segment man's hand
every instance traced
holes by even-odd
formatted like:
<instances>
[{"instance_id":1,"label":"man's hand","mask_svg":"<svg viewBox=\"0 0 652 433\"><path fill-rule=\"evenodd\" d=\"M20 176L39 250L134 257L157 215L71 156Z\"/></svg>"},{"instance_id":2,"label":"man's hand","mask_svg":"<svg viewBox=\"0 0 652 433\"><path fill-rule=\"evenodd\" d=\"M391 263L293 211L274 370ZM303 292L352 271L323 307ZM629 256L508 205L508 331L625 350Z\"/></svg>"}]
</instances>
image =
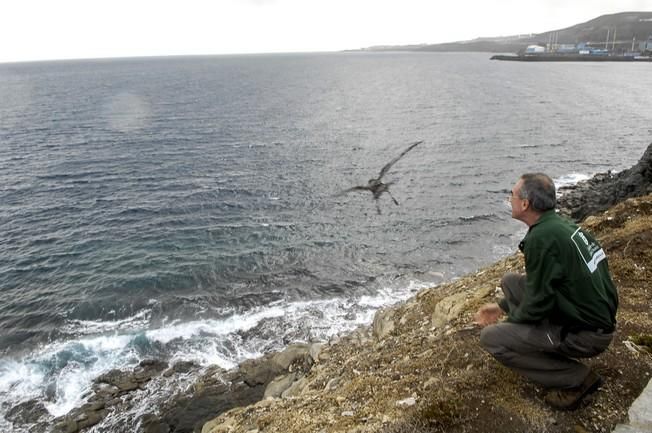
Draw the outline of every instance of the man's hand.
<instances>
[{"instance_id":1,"label":"man's hand","mask_svg":"<svg viewBox=\"0 0 652 433\"><path fill-rule=\"evenodd\" d=\"M476 323L482 327L484 327L498 322L498 320L503 316L503 311L497 303L490 303L483 306L477 311L474 317Z\"/></svg>"}]
</instances>

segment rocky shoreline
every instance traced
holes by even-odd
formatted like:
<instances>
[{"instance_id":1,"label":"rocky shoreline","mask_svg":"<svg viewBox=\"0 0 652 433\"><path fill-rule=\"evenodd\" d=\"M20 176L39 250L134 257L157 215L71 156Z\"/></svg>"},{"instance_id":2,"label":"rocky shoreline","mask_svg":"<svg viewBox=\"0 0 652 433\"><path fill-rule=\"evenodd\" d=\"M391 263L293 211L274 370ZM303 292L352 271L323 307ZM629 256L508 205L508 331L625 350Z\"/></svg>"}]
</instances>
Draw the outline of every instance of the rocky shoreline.
<instances>
[{"instance_id":1,"label":"rocky shoreline","mask_svg":"<svg viewBox=\"0 0 652 433\"><path fill-rule=\"evenodd\" d=\"M478 348L478 331L470 318L477 307L496 296L496 285L503 273L523 267L520 256L513 256L462 279L421 291L412 301L376 313L373 325L325 343L293 344L283 351L247 361L229 372L215 366L206 368L186 361L171 366L159 360L144 361L131 371L112 370L96 378L86 404L55 420L37 400L22 403L8 410L7 418L14 423L30 426L30 432L74 433L88 430L110 416L119 420L120 414L139 405L145 396L155 393L166 382L186 383L184 389L157 408L145 408L136 423L141 433L196 432L209 433L232 432L363 432L498 431L509 432L538 431L609 431L626 417L626 410L652 374L652 357L639 350L631 336L652 334L652 321L649 310L652 294L646 289L652 267L649 250L652 239L652 196L624 201L652 193L652 143L636 166L617 174L600 174L587 181L560 191L559 211L579 221L592 214L583 224L599 236L607 252L624 301L619 314L620 336L608 353L597 358L594 366L608 379L607 392L598 393L597 414L588 406L566 416L547 409L539 397L540 390L499 366Z\"/></svg>"},{"instance_id":2,"label":"rocky shoreline","mask_svg":"<svg viewBox=\"0 0 652 433\"><path fill-rule=\"evenodd\" d=\"M597 174L592 178L569 187L560 188L560 196L558 206L560 213L576 221L581 221L590 215L596 215L629 198L642 196L652 193L652 144L650 144L637 164L631 168L615 174L611 172Z\"/></svg>"},{"instance_id":3,"label":"rocky shoreline","mask_svg":"<svg viewBox=\"0 0 652 433\"><path fill-rule=\"evenodd\" d=\"M192 378L185 392L178 393L160 407L145 410L136 423L142 433L187 432L200 431L205 423L218 415L235 407L247 406L269 397L291 397L301 391L295 382L305 375L320 356L321 343L309 344L292 344L281 352L268 354L260 358L245 361L236 368L228 371L216 366L203 367L191 362L180 362L170 366L161 360L146 360L130 371L114 369L98 377L94 381L91 394L86 403L62 417L43 420L48 415L42 403L34 401L23 402L11 409L8 414L12 422L23 424L35 424L30 431L38 432L73 433L83 431L97 424L112 414L127 412L141 404L145 397L154 393L166 380L173 381L181 377ZM132 432L132 427L125 427L124 432ZM290 384L295 385L288 390Z\"/></svg>"}]
</instances>

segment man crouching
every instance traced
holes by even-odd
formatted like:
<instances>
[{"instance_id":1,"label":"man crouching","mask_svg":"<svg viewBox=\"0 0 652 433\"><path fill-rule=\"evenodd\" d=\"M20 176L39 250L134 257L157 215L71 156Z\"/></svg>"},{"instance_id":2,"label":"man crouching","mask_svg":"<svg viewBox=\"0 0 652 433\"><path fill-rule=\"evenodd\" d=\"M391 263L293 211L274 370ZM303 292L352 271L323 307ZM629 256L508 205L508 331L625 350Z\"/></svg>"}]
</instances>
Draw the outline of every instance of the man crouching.
<instances>
[{"instance_id":1,"label":"man crouching","mask_svg":"<svg viewBox=\"0 0 652 433\"><path fill-rule=\"evenodd\" d=\"M598 242L588 233L555 213L556 197L555 185L550 177L541 173L522 175L511 191L512 217L528 224L529 230L519 246L525 257L525 275L508 274L503 277L501 285L504 296L498 303L483 305L476 314L476 322L483 327L480 337L481 346L504 365L551 390L545 395L545 401L554 408L568 410L575 409L585 396L598 389L603 380L588 367L575 359L595 356L607 349L613 337L618 299L617 290L610 275L605 254ZM505 321L497 323L505 312L507 316Z\"/></svg>"}]
</instances>

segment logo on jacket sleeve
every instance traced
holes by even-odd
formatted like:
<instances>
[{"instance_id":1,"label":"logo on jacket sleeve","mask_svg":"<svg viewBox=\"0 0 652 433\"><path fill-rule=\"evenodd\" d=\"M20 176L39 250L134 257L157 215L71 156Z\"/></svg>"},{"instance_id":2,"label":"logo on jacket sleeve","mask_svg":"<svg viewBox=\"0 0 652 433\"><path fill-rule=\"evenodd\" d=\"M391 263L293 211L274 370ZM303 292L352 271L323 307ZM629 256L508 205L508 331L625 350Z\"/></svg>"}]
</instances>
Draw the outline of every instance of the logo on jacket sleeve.
<instances>
[{"instance_id":1,"label":"logo on jacket sleeve","mask_svg":"<svg viewBox=\"0 0 652 433\"><path fill-rule=\"evenodd\" d=\"M598 265L606 256L602 248L595 241L590 238L578 228L571 236L571 239L575 245L578 251L580 256L592 274L596 270Z\"/></svg>"}]
</instances>

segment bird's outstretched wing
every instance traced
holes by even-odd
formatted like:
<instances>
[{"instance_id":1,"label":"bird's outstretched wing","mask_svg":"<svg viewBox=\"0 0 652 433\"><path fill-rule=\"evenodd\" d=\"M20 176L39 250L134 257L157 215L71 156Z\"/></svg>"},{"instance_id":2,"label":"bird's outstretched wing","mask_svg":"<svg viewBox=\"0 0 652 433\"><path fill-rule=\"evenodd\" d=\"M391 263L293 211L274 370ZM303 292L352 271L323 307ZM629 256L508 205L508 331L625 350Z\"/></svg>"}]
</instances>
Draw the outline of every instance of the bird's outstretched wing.
<instances>
[{"instance_id":1,"label":"bird's outstretched wing","mask_svg":"<svg viewBox=\"0 0 652 433\"><path fill-rule=\"evenodd\" d=\"M368 191L371 189L367 186L354 186L356 187L349 188L338 193L333 196L340 196L346 194L350 192L357 191Z\"/></svg>"},{"instance_id":2,"label":"bird's outstretched wing","mask_svg":"<svg viewBox=\"0 0 652 433\"><path fill-rule=\"evenodd\" d=\"M381 170L378 179L379 180L386 174L394 163L395 163L406 154L415 147L420 144L423 143L423 140L412 143L412 144L409 145L407 149L405 150L399 155L384 166Z\"/></svg>"}]
</instances>

